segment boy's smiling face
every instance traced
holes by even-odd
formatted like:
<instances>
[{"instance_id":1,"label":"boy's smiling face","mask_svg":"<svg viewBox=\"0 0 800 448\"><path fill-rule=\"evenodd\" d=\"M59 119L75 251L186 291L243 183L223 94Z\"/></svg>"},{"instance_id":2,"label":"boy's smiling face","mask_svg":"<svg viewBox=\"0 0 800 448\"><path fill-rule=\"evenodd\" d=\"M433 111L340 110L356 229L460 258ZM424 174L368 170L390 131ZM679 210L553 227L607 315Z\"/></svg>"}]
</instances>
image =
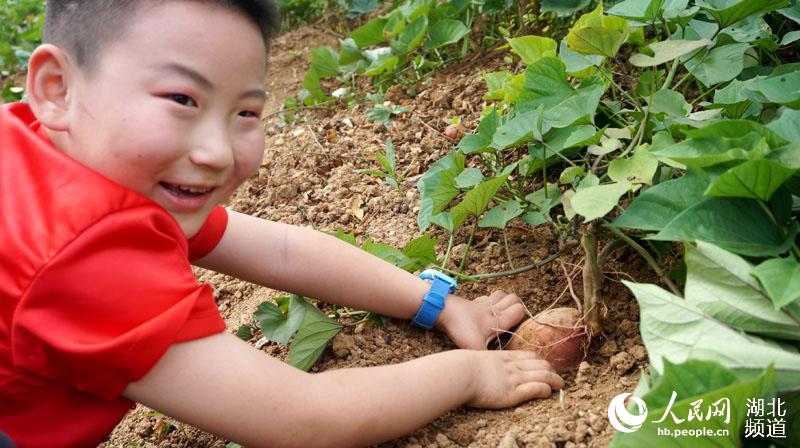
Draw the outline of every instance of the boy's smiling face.
<instances>
[{"instance_id":1,"label":"boy's smiling face","mask_svg":"<svg viewBox=\"0 0 800 448\"><path fill-rule=\"evenodd\" d=\"M110 43L101 53L96 68L89 74L75 69L69 82L67 130L49 133L54 143L71 156L107 177L157 202L177 220L186 236L193 236L197 232L212 209L229 195L259 167L263 154L265 142L259 118L265 101L266 50L259 29L243 15L219 6L193 1L167 1L143 5L120 38Z\"/></svg>"}]
</instances>

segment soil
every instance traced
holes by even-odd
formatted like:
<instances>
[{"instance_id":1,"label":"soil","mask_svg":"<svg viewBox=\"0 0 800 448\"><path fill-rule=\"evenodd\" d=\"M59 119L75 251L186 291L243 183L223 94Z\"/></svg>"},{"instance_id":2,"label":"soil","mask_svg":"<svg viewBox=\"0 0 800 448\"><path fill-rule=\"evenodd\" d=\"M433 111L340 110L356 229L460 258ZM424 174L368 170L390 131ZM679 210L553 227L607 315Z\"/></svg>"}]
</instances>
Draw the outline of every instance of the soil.
<instances>
[{"instance_id":1,"label":"soil","mask_svg":"<svg viewBox=\"0 0 800 448\"><path fill-rule=\"evenodd\" d=\"M505 63L501 53L471 57L416 86L416 97L406 96L405 88L393 87L385 98L410 110L394 119L390 129L372 124L365 114L366 104L348 108L344 103L326 108L301 110L288 125L278 112L286 96L300 90L312 47L335 44L335 37L317 28L302 28L276 38L267 86L270 95L266 121L266 153L260 170L226 204L236 210L272 220L329 231L342 230L400 247L420 234L416 223L419 195L415 187L417 177L453 147L442 131L456 117L468 131L477 125L484 102L485 87L480 72L514 68ZM632 390L648 360L639 332L638 307L630 292L620 283L621 278L656 283L656 278L637 254L622 247L614 252L606 265L602 307L604 332L594 337L587 357L576 370L566 373L566 392L504 410L456 409L403 438L381 445L387 447L606 447L614 435L606 416L608 404L615 395ZM533 315L550 306L569 306L575 303L569 292L566 271L574 274L574 290L581 295L580 267L582 260L580 250L564 248L546 226L535 228L520 224L506 230L511 254L506 254L501 231L479 230L467 263L466 273L499 272L526 265L561 250L565 254L543 267L511 277L503 277L460 286L460 294L472 299L498 289L518 294ZM415 329L407 322L389 319L385 325L347 326L336 338L312 371L397 363L455 347L444 335ZM224 447L228 442L139 406L120 423L104 446L185 447ZM199 269L198 279L213 286L219 307L231 333L252 320L250 316L260 302L286 294ZM379 178L353 172L358 168L376 168L374 155L391 136L398 156L398 171L407 171L399 192ZM265 354L285 359L287 350L270 342L260 348ZM452 260L460 260L468 236L463 232L458 234ZM445 250L444 235L435 231L441 256Z\"/></svg>"}]
</instances>

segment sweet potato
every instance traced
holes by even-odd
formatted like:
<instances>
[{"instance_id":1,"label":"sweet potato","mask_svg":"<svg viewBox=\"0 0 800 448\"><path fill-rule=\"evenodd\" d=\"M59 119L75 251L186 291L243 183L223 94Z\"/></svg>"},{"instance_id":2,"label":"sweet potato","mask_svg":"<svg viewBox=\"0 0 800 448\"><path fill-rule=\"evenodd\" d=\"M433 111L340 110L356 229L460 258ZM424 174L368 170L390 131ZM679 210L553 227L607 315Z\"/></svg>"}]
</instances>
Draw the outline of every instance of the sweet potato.
<instances>
[{"instance_id":1,"label":"sweet potato","mask_svg":"<svg viewBox=\"0 0 800 448\"><path fill-rule=\"evenodd\" d=\"M506 348L514 350L529 350L537 352L542 358L547 360L560 373L571 369L578 365L585 357L589 339L579 311L573 308L554 308L545 311L523 322L516 330Z\"/></svg>"}]
</instances>

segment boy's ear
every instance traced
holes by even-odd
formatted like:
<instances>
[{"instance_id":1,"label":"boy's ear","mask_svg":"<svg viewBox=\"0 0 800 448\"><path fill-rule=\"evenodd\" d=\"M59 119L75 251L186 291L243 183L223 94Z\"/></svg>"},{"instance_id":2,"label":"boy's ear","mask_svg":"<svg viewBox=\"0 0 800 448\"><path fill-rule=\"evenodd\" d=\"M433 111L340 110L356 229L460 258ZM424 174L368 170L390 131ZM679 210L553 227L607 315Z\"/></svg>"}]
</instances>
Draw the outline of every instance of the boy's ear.
<instances>
[{"instance_id":1,"label":"boy's ear","mask_svg":"<svg viewBox=\"0 0 800 448\"><path fill-rule=\"evenodd\" d=\"M70 100L70 84L72 73L71 61L65 52L59 47L49 44L42 44L32 54L29 60L27 82L26 86L28 101L33 112L43 126L55 131L67 131Z\"/></svg>"}]
</instances>

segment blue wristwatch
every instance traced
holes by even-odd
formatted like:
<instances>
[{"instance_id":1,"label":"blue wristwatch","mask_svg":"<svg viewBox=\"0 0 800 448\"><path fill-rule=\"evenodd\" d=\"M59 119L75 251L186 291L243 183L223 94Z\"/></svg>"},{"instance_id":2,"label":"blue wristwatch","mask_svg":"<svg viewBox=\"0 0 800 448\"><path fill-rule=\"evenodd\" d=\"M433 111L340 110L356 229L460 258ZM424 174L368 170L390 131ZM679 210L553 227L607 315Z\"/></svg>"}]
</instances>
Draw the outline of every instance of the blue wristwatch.
<instances>
[{"instance_id":1,"label":"blue wristwatch","mask_svg":"<svg viewBox=\"0 0 800 448\"><path fill-rule=\"evenodd\" d=\"M414 325L427 329L432 329L439 314L443 308L445 303L445 298L451 293L455 291L457 284L456 280L438 271L431 269L427 269L420 274L421 279L431 281L430 289L424 297L421 306L412 321Z\"/></svg>"}]
</instances>

